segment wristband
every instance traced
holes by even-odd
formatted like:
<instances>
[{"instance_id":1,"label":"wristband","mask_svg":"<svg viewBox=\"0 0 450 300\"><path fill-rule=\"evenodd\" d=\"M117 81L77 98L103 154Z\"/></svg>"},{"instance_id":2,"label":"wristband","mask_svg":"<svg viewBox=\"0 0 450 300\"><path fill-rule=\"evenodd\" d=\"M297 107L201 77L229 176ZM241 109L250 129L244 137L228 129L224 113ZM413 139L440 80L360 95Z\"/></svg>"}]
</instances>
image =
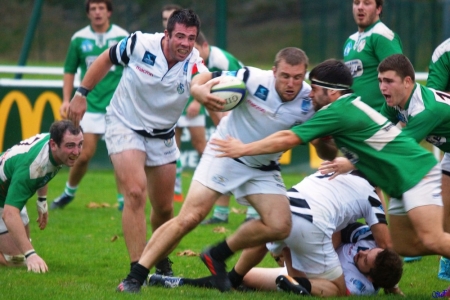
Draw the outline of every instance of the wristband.
<instances>
[{"instance_id":1,"label":"wristband","mask_svg":"<svg viewBox=\"0 0 450 300\"><path fill-rule=\"evenodd\" d=\"M38 197L38 201L35 203L37 204L37 208L38 212L44 214L48 212L48 207L47 202L45 197L44 200L41 201Z\"/></svg>"},{"instance_id":2,"label":"wristband","mask_svg":"<svg viewBox=\"0 0 450 300\"><path fill-rule=\"evenodd\" d=\"M37 255L34 249L32 249L30 250L26 252L25 251L24 257L25 255L25 259L27 259L31 256L33 255Z\"/></svg>"},{"instance_id":3,"label":"wristband","mask_svg":"<svg viewBox=\"0 0 450 300\"><path fill-rule=\"evenodd\" d=\"M41 202L46 201L47 200L47 196L38 196L38 201Z\"/></svg>"},{"instance_id":4,"label":"wristband","mask_svg":"<svg viewBox=\"0 0 450 300\"><path fill-rule=\"evenodd\" d=\"M74 93L83 97L87 97L87 96L90 91L90 90L87 89L81 86L79 88L78 86L76 93Z\"/></svg>"}]
</instances>

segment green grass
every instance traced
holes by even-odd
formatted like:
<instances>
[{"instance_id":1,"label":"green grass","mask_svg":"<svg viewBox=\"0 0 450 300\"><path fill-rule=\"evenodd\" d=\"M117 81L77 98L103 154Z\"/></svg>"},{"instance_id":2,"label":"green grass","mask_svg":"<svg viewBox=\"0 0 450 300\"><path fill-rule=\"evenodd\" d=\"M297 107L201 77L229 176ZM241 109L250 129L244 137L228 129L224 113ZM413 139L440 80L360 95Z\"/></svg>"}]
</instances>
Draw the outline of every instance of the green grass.
<instances>
[{"instance_id":1,"label":"green grass","mask_svg":"<svg viewBox=\"0 0 450 300\"><path fill-rule=\"evenodd\" d=\"M115 187L112 171L90 171L83 180L74 202L63 210L51 211L47 228L43 231L39 230L35 222L37 216L34 199L28 202L33 246L49 267L49 272L45 274L28 273L25 268L0 268L2 288L0 299L165 299L209 299L213 298L230 299L250 299L254 297L261 299L291 299L295 296L277 292L233 293L222 294L215 290L209 290L190 287L182 287L172 290L161 288L143 288L140 295L119 294L115 292L115 287L129 272L129 261L121 228L121 213L114 207L91 209L86 206L91 202L115 204ZM174 254L187 248L199 253L206 245L217 242L233 232L245 218L244 214L231 213L228 225L224 226L229 230L224 234L212 233L213 226L199 226L182 240L178 247L170 257L174 262L173 268L177 275L189 277L200 277L210 275L198 257L179 257ZM450 283L436 279L438 260L436 256L430 256L417 263L405 265L403 278L399 285L408 297L414 299L430 299L433 291L443 291ZM61 192L67 178L67 171L63 170L50 184L48 198L50 203ZM290 186L298 182L303 176L299 174L284 175L286 185ZM183 173L183 189L187 191L191 177L191 173ZM273 260L267 257L260 266L275 267ZM228 263L229 268L237 261L237 254ZM244 208L234 201L230 206L238 208ZM176 213L182 204L175 203ZM364 299L375 299L379 297L368 297ZM392 297L379 294L384 298Z\"/></svg>"}]
</instances>

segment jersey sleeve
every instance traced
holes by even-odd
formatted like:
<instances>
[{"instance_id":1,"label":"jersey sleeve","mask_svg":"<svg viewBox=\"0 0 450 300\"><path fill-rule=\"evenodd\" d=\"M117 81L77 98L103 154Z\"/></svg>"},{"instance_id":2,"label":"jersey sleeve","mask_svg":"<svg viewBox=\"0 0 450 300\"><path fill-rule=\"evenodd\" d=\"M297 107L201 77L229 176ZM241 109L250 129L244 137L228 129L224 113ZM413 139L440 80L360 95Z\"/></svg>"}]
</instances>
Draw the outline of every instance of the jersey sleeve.
<instances>
[{"instance_id":1,"label":"jersey sleeve","mask_svg":"<svg viewBox=\"0 0 450 300\"><path fill-rule=\"evenodd\" d=\"M321 109L310 119L303 124L292 127L291 130L298 136L299 136L303 143L307 143L316 138L332 135L340 131L343 127L345 123L341 121L340 114L336 113L332 107L326 106Z\"/></svg>"},{"instance_id":2,"label":"jersey sleeve","mask_svg":"<svg viewBox=\"0 0 450 300\"><path fill-rule=\"evenodd\" d=\"M393 39L391 40L381 35L375 35L373 48L376 56L380 62L385 59L385 58L394 54L402 54L402 45L400 40L396 34L395 34Z\"/></svg>"},{"instance_id":3,"label":"jersey sleeve","mask_svg":"<svg viewBox=\"0 0 450 300\"><path fill-rule=\"evenodd\" d=\"M80 58L78 52L77 39L73 38L70 43L65 62L64 67L64 73L75 74L77 71L77 69L80 64Z\"/></svg>"},{"instance_id":4,"label":"jersey sleeve","mask_svg":"<svg viewBox=\"0 0 450 300\"><path fill-rule=\"evenodd\" d=\"M129 62L135 48L138 36L140 33L140 31L133 33L127 37L122 39L120 42L110 48L110 52L109 53L110 59L113 64L118 65L126 66Z\"/></svg>"},{"instance_id":5,"label":"jersey sleeve","mask_svg":"<svg viewBox=\"0 0 450 300\"><path fill-rule=\"evenodd\" d=\"M430 110L425 110L415 116L410 118L407 124L403 129L404 133L413 138L418 142L422 141L434 128L442 123L442 119L439 114L432 113Z\"/></svg>"},{"instance_id":6,"label":"jersey sleeve","mask_svg":"<svg viewBox=\"0 0 450 300\"><path fill-rule=\"evenodd\" d=\"M13 206L21 210L25 205L28 200L35 194L36 190L33 186L33 184L30 178L28 168L24 166L24 167L20 168L15 171L11 181L5 201L5 205L6 204Z\"/></svg>"},{"instance_id":7,"label":"jersey sleeve","mask_svg":"<svg viewBox=\"0 0 450 300\"><path fill-rule=\"evenodd\" d=\"M450 38L445 44L438 47L434 52L431 60L429 66L429 72L427 80L426 86L437 90L444 91L450 91Z\"/></svg>"}]
</instances>

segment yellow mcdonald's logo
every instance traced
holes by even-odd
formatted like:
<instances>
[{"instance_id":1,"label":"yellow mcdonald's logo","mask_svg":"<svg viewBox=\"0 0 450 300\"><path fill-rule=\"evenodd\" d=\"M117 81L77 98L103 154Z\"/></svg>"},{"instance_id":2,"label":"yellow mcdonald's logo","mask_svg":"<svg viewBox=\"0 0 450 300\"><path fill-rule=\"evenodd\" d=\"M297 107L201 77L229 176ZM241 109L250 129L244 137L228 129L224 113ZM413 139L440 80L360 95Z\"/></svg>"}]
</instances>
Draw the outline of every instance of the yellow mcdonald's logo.
<instances>
[{"instance_id":1,"label":"yellow mcdonald's logo","mask_svg":"<svg viewBox=\"0 0 450 300\"><path fill-rule=\"evenodd\" d=\"M5 135L6 126L11 108L14 102L18 105L19 115L22 131L22 139L25 139L39 133L45 108L47 101L51 106L55 120L60 120L61 118L59 111L62 101L60 97L56 93L49 91L45 91L39 95L33 107L27 96L23 93L16 90L7 93L0 103L0 152L2 152Z\"/></svg>"}]
</instances>

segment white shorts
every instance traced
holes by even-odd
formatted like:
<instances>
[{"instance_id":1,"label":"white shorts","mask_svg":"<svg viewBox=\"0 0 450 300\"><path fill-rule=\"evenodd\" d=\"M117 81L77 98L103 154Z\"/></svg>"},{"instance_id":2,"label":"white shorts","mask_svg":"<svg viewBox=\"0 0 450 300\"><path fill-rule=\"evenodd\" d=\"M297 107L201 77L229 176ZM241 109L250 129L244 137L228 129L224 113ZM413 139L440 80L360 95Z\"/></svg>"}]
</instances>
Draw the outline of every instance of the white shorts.
<instances>
[{"instance_id":1,"label":"white shorts","mask_svg":"<svg viewBox=\"0 0 450 300\"><path fill-rule=\"evenodd\" d=\"M165 140L157 138L148 138L141 135L129 128L114 115L110 113L106 113L106 126L105 139L108 152L109 155L119 153L128 150L139 150L147 154L145 165L148 166L158 166L167 164L176 161L180 155L180 153L175 142L175 137Z\"/></svg>"},{"instance_id":2,"label":"white shorts","mask_svg":"<svg viewBox=\"0 0 450 300\"><path fill-rule=\"evenodd\" d=\"M82 128L84 133L101 134L102 136L105 132L105 114L101 113L94 113L86 112L80 122L80 124Z\"/></svg>"},{"instance_id":3,"label":"white shorts","mask_svg":"<svg viewBox=\"0 0 450 300\"><path fill-rule=\"evenodd\" d=\"M444 155L441 161L441 168L443 173L446 173L449 177L450 175L450 153L444 153Z\"/></svg>"},{"instance_id":4,"label":"white shorts","mask_svg":"<svg viewBox=\"0 0 450 300\"><path fill-rule=\"evenodd\" d=\"M432 168L428 174L415 186L407 191L402 195L402 199L392 198L390 199L388 212L392 215L406 215L408 211L416 207L428 205L434 205L443 206L441 191L441 178L442 178L440 165L438 164Z\"/></svg>"},{"instance_id":5,"label":"white shorts","mask_svg":"<svg viewBox=\"0 0 450 300\"><path fill-rule=\"evenodd\" d=\"M303 272L310 278L321 278L330 280L334 280L343 274L343 272L338 255L334 248L330 237L311 222L303 218L292 214L292 228L289 236L284 241L285 245L290 248L292 263L293 268Z\"/></svg>"},{"instance_id":6,"label":"white shorts","mask_svg":"<svg viewBox=\"0 0 450 300\"><path fill-rule=\"evenodd\" d=\"M4 208L0 208L0 234L3 234L8 232L8 229L7 229L2 217ZM21 218L24 225L25 226L29 224L29 218L28 216L26 207L24 206L20 213Z\"/></svg>"},{"instance_id":7,"label":"white shorts","mask_svg":"<svg viewBox=\"0 0 450 300\"><path fill-rule=\"evenodd\" d=\"M286 189L282 178L280 172L276 170L270 171L264 171L247 166L230 158L219 158L215 156L218 152L211 149L208 144L194 173L193 179L199 182L205 186L223 194L233 193L236 199L241 199L247 195L260 194L275 194L286 195ZM244 205L249 205L245 202L239 202Z\"/></svg>"},{"instance_id":8,"label":"white shorts","mask_svg":"<svg viewBox=\"0 0 450 300\"><path fill-rule=\"evenodd\" d=\"M183 128L184 127L205 127L206 123L206 119L204 114L200 115L197 115L197 116L193 118L189 118L186 116L182 115L179 119L177 123L177 127Z\"/></svg>"}]
</instances>

